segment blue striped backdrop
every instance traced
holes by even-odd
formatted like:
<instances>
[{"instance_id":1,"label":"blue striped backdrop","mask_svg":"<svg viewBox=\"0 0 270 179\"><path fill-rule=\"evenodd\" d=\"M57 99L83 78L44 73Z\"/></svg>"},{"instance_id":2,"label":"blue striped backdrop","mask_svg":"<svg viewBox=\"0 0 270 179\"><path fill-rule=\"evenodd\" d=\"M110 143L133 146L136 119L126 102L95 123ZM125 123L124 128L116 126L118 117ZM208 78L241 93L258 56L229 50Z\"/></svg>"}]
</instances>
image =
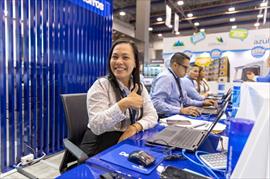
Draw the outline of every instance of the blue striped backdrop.
<instances>
[{"instance_id":1,"label":"blue striped backdrop","mask_svg":"<svg viewBox=\"0 0 270 179\"><path fill-rule=\"evenodd\" d=\"M1 95L0 104L0 120L1 125L0 134L1 139L0 154L0 164L1 172L5 172L20 162L20 157L31 153L35 153L35 157L40 157L44 151L47 155L52 154L63 149L62 139L67 136L64 112L60 98L60 94L65 93L73 93L86 92L97 77L106 74L106 59L111 45L112 25L112 9L111 0L98 0L104 4L104 10L102 11L84 2L86 0L0 0L0 7L1 16L0 25L0 91Z\"/></svg>"}]
</instances>

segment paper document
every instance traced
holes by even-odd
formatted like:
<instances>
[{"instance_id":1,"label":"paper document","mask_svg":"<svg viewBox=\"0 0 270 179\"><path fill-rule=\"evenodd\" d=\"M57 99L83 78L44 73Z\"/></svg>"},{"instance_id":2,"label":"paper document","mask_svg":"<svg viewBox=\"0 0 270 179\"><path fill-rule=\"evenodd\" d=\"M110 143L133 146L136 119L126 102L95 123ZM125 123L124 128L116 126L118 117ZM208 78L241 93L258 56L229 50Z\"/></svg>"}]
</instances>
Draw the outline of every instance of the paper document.
<instances>
[{"instance_id":1,"label":"paper document","mask_svg":"<svg viewBox=\"0 0 270 179\"><path fill-rule=\"evenodd\" d=\"M182 115L177 114L166 118L162 118L161 117L160 122L166 125L174 125L191 128L202 130L206 130L210 127L212 122L201 120L191 119ZM221 132L226 129L226 125L219 123L217 123L213 130L215 132Z\"/></svg>"}]
</instances>

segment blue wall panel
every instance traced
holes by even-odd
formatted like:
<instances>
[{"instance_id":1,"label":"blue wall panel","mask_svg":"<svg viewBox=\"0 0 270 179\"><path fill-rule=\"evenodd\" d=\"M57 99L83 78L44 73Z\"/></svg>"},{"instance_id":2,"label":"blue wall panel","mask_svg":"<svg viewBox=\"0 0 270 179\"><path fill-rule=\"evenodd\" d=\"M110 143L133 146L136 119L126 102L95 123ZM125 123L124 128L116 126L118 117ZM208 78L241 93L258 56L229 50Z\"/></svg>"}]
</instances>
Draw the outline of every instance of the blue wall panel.
<instances>
[{"instance_id":1,"label":"blue wall panel","mask_svg":"<svg viewBox=\"0 0 270 179\"><path fill-rule=\"evenodd\" d=\"M60 95L66 93L75 93L86 92L98 76L106 75L107 67L107 56L111 45L112 31L112 9L111 0L99 0L104 6L103 10L97 8L91 5L91 1L75 0L19 0L15 1L7 0L0 0L0 12L2 17L0 21L0 93L1 97L0 102L0 135L1 139L0 154L0 171L4 173L20 162L21 157L33 152L36 158L46 153L47 155L52 154L63 149L62 139L67 137L67 132L64 113Z\"/></svg>"}]
</instances>

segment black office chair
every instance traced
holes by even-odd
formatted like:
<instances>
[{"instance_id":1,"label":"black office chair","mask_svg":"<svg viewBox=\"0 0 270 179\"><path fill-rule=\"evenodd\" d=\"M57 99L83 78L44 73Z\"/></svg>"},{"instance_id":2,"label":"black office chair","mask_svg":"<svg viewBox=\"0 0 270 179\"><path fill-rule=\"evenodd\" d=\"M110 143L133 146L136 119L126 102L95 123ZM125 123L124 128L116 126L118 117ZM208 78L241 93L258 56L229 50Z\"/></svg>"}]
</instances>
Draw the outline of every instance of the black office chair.
<instances>
[{"instance_id":1,"label":"black office chair","mask_svg":"<svg viewBox=\"0 0 270 179\"><path fill-rule=\"evenodd\" d=\"M62 100L64 107L66 119L66 121L68 129L68 139L63 139L65 150L59 169L61 173L75 166L77 165L75 164L81 163L85 161L88 157L86 153L84 152L78 147L80 144L86 129L87 129L88 118L86 102L87 94L85 93L81 93L79 94L65 94L61 95ZM68 167L69 162L70 163L75 161L77 161L78 162L74 164Z\"/></svg>"}]
</instances>

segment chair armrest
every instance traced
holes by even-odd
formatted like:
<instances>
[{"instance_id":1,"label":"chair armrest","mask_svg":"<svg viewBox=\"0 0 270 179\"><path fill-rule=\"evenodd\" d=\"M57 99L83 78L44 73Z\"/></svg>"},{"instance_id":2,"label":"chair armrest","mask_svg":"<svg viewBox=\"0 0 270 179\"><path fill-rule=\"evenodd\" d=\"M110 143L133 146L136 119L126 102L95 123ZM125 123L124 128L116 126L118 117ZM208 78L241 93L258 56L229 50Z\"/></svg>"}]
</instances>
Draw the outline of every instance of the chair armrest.
<instances>
[{"instance_id":1,"label":"chair armrest","mask_svg":"<svg viewBox=\"0 0 270 179\"><path fill-rule=\"evenodd\" d=\"M77 158L78 162L78 163L82 163L83 162L87 159L89 158L88 155L77 146L69 140L67 139L63 139L63 142L66 149L67 150L71 153Z\"/></svg>"}]
</instances>

